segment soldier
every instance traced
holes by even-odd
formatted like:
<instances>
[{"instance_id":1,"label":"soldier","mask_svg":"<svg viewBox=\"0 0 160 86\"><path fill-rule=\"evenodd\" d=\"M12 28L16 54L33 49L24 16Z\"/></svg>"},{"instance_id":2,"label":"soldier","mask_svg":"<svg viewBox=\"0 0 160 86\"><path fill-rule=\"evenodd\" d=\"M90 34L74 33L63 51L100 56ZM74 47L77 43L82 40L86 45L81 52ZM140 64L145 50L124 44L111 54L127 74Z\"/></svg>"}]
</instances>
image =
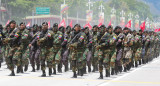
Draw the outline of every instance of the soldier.
<instances>
[{"instance_id":1,"label":"soldier","mask_svg":"<svg viewBox=\"0 0 160 86\"><path fill-rule=\"evenodd\" d=\"M86 35L86 40L85 44L86 42L85 51L83 55L82 63L83 67L83 71L82 75L85 74L86 74L86 64L88 67L88 72L91 72L91 65L92 51L92 37L88 27L83 28L85 29L84 32Z\"/></svg>"},{"instance_id":2,"label":"soldier","mask_svg":"<svg viewBox=\"0 0 160 86\"><path fill-rule=\"evenodd\" d=\"M92 64L93 68L92 72L98 71L98 53L96 49L95 50L97 43L98 45L98 40L97 35L99 27L96 25L92 27L94 28L93 29L92 32L93 30L92 34L92 38L93 36L92 41Z\"/></svg>"},{"instance_id":3,"label":"soldier","mask_svg":"<svg viewBox=\"0 0 160 86\"><path fill-rule=\"evenodd\" d=\"M56 64L60 64L62 53L61 54L62 49L62 45L61 45L63 41L63 36L62 32L58 30L58 25L56 22L53 26L53 34L54 32L53 39L54 39L53 42L53 49L52 53L53 51L52 57L53 55L53 70L54 70L53 74L56 74ZM62 65L58 65L58 72L62 73L61 66Z\"/></svg>"},{"instance_id":4,"label":"soldier","mask_svg":"<svg viewBox=\"0 0 160 86\"><path fill-rule=\"evenodd\" d=\"M10 29L7 34L7 38L6 38L3 40L4 44L10 43L9 44L9 48L10 46L9 52L9 56L8 54L7 61L8 67L11 72L12 73L8 76L15 76L14 70L14 66L16 63L17 66L21 66L18 64L20 61L20 59L14 59L13 57L15 53L18 48L19 44L19 42L20 36L19 38L20 33L16 31L18 30L16 27L16 23L13 19L11 22L10 20L9 26L10 24Z\"/></svg>"},{"instance_id":5,"label":"soldier","mask_svg":"<svg viewBox=\"0 0 160 86\"><path fill-rule=\"evenodd\" d=\"M113 27L112 26L108 26L108 32L110 36L109 41L109 46L110 50L109 54L110 64L109 66L111 67L111 75L114 75L115 73L115 69L116 55L117 51L116 48L116 44L117 36L113 31ZM110 73L110 70L109 71ZM117 75L117 72L116 73Z\"/></svg>"},{"instance_id":6,"label":"soldier","mask_svg":"<svg viewBox=\"0 0 160 86\"><path fill-rule=\"evenodd\" d=\"M81 72L81 75L83 70L82 69L83 67L81 62L83 58L83 55L85 48L84 49L85 44L85 40L86 36L85 33L81 32L80 29L81 31L81 26L78 24L76 24L74 28L75 31L71 34L71 40L69 42L68 46L71 51L71 56L72 64L73 78L77 78L77 76L76 72L78 68Z\"/></svg>"},{"instance_id":7,"label":"soldier","mask_svg":"<svg viewBox=\"0 0 160 86\"><path fill-rule=\"evenodd\" d=\"M131 68L129 64L131 63L132 53L131 47L133 44L133 40L132 36L129 31L129 28L125 27L124 30L123 30L125 35L123 43L124 45L123 57L123 61L124 71L125 73L127 70L131 70L129 69Z\"/></svg>"},{"instance_id":8,"label":"soldier","mask_svg":"<svg viewBox=\"0 0 160 86\"><path fill-rule=\"evenodd\" d=\"M26 26L25 28L25 23L21 22L23 23L20 23L20 28L17 32L17 34L20 34L16 37L19 38L20 42L20 43L17 50L16 51L14 56L12 57L15 59L19 60L21 61L16 64L19 65L17 69L18 69L17 72L18 73L21 71L23 74L23 66L25 66L24 72L25 71L29 70L28 69L29 59L29 48L26 46L29 44L30 34L29 36L29 32L26 28L25 30Z\"/></svg>"},{"instance_id":9,"label":"soldier","mask_svg":"<svg viewBox=\"0 0 160 86\"><path fill-rule=\"evenodd\" d=\"M154 34L155 38L155 48L156 52L154 52L154 56L156 59L159 55L159 39L157 33Z\"/></svg>"},{"instance_id":10,"label":"soldier","mask_svg":"<svg viewBox=\"0 0 160 86\"><path fill-rule=\"evenodd\" d=\"M36 24L32 26L34 27L33 28L31 32L30 33L32 37L31 41L29 45L29 46L31 50L30 53L31 51L30 56L30 60L32 68L32 72L35 72L35 62L37 67L36 69L39 70L40 68L40 60L39 62L40 49L38 45L37 46L37 42L36 38L40 32L39 30L38 32L38 25Z\"/></svg>"},{"instance_id":11,"label":"soldier","mask_svg":"<svg viewBox=\"0 0 160 86\"><path fill-rule=\"evenodd\" d=\"M64 39L62 43L63 52L62 55L62 61L65 67L65 71L64 69L65 72L68 71L68 65L69 53L69 49L67 48L67 44L69 39L71 35L70 36L71 31L71 27L69 26L66 27L66 32L64 34Z\"/></svg>"},{"instance_id":12,"label":"soldier","mask_svg":"<svg viewBox=\"0 0 160 86\"><path fill-rule=\"evenodd\" d=\"M135 32L137 31L133 31L134 39L134 50L133 51L135 63L135 67L138 67L138 60L139 62L140 64L141 57L142 45L142 41L141 36L140 36Z\"/></svg>"},{"instance_id":13,"label":"soldier","mask_svg":"<svg viewBox=\"0 0 160 86\"><path fill-rule=\"evenodd\" d=\"M150 51L151 41L151 34L146 31L145 36L145 54L144 63L148 63L150 55Z\"/></svg>"},{"instance_id":14,"label":"soldier","mask_svg":"<svg viewBox=\"0 0 160 86\"><path fill-rule=\"evenodd\" d=\"M4 37L5 39L5 36L3 32L3 28L1 24L0 25L0 67L1 69L1 64L3 60L3 54L4 50L1 50L5 48L3 48L3 44L2 41Z\"/></svg>"},{"instance_id":15,"label":"soldier","mask_svg":"<svg viewBox=\"0 0 160 86\"><path fill-rule=\"evenodd\" d=\"M109 72L110 66L109 67L110 63L109 59L110 61L109 54L110 51L109 48L108 49L110 35L109 34L107 31L108 31L104 25L101 25L100 30L100 32L98 34L98 46L97 44L96 48L98 52L99 69L100 75L99 79L103 79L103 64L106 69L106 77L109 77L110 75L110 70Z\"/></svg>"},{"instance_id":16,"label":"soldier","mask_svg":"<svg viewBox=\"0 0 160 86\"><path fill-rule=\"evenodd\" d=\"M122 70L122 62L123 50L124 46L123 45L124 34L122 32L122 28L120 26L116 26L114 31L117 36L116 43L117 54L116 55L116 66L115 71L116 73L120 72L121 74Z\"/></svg>"},{"instance_id":17,"label":"soldier","mask_svg":"<svg viewBox=\"0 0 160 86\"><path fill-rule=\"evenodd\" d=\"M41 53L40 51L40 60L42 73L41 77L46 77L46 72L45 71L46 67L45 62L47 62L47 66L49 69L49 76L51 76L52 72L53 65L52 62L53 64L53 59L52 54L53 56L53 46L52 48L53 44L53 32L49 30L48 29L48 23L47 22L43 22L42 25L42 30L38 36L37 37L38 40L37 43L39 45Z\"/></svg>"}]
</instances>

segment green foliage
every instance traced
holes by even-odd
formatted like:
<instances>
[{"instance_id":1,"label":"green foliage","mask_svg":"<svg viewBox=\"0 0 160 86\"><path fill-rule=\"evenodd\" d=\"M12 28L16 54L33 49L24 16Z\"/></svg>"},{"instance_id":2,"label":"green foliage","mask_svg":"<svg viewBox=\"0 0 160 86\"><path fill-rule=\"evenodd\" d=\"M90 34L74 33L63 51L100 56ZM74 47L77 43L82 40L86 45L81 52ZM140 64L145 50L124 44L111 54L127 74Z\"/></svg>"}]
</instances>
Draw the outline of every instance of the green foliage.
<instances>
[{"instance_id":1,"label":"green foliage","mask_svg":"<svg viewBox=\"0 0 160 86\"><path fill-rule=\"evenodd\" d=\"M92 0L95 1L94 6L90 8L92 9L94 14L93 18L96 20L98 20L98 15L100 11L99 9L98 9L101 3L103 4L105 9L103 10L105 14L105 20L110 20L111 9L114 7L116 10L116 15L119 16L120 16L120 11L124 10L126 13L126 17L128 17L128 13L132 12L135 16L137 13L139 14L141 19L146 19L146 17L150 17L148 18L152 19L152 14L151 14L149 6L143 3L136 0L112 0L106 1L96 0ZM12 17L11 15L11 19L18 19L19 21L26 16L31 16L32 14L32 10L35 10L36 7L50 7L51 15L60 15L60 7L62 3L63 5L63 0L6 0L8 7L11 11ZM86 10L88 10L88 6L87 8L86 3L89 1L87 0L66 0L66 4L70 5L69 6L69 8L68 13L69 17L75 17L77 16L77 12L79 13L79 17L81 18L85 18L86 14ZM4 2L3 0L1 1Z\"/></svg>"}]
</instances>

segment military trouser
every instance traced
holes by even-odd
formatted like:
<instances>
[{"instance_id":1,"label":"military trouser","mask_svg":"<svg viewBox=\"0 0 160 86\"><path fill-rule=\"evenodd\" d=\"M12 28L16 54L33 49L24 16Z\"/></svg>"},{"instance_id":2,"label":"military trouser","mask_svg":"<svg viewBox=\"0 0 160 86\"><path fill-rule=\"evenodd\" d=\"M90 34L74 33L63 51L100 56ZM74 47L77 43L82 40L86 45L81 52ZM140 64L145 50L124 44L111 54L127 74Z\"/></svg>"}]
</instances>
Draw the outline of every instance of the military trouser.
<instances>
[{"instance_id":1,"label":"military trouser","mask_svg":"<svg viewBox=\"0 0 160 86\"><path fill-rule=\"evenodd\" d=\"M5 45L4 47L3 45L3 50L5 61L8 67L8 61L9 63L8 58L10 48L9 45Z\"/></svg>"},{"instance_id":2,"label":"military trouser","mask_svg":"<svg viewBox=\"0 0 160 86\"><path fill-rule=\"evenodd\" d=\"M110 63L111 68L115 68L116 56L117 51L118 50L114 49L110 52L110 58L111 56Z\"/></svg>"},{"instance_id":3,"label":"military trouser","mask_svg":"<svg viewBox=\"0 0 160 86\"><path fill-rule=\"evenodd\" d=\"M139 61L140 59L141 61L141 54L142 48L138 48L135 53L135 62Z\"/></svg>"},{"instance_id":4,"label":"military trouser","mask_svg":"<svg viewBox=\"0 0 160 86\"><path fill-rule=\"evenodd\" d=\"M150 51L151 51L149 47L148 49L146 49L145 59L145 63L148 63L149 59L151 55L150 56Z\"/></svg>"},{"instance_id":5,"label":"military trouser","mask_svg":"<svg viewBox=\"0 0 160 86\"><path fill-rule=\"evenodd\" d=\"M68 69L68 64L69 54L69 50L68 49L64 49L64 51L62 55L62 62L64 65L67 72Z\"/></svg>"},{"instance_id":6,"label":"military trouser","mask_svg":"<svg viewBox=\"0 0 160 86\"><path fill-rule=\"evenodd\" d=\"M52 68L53 66L52 62L53 64L53 55L52 57L53 53L53 48L52 47L48 48L44 47L39 50L41 50L40 53L40 61L41 65L41 69L43 72L46 68L45 62L47 62L47 66L48 68Z\"/></svg>"},{"instance_id":7,"label":"military trouser","mask_svg":"<svg viewBox=\"0 0 160 86\"><path fill-rule=\"evenodd\" d=\"M92 63L94 69L95 67L95 70L98 65L98 51L96 49L94 52L93 50L92 59Z\"/></svg>"},{"instance_id":8,"label":"military trouser","mask_svg":"<svg viewBox=\"0 0 160 86\"><path fill-rule=\"evenodd\" d=\"M87 48L83 54L84 61L83 62L85 68L86 66L87 63L88 68L91 69L91 62L92 56L92 52Z\"/></svg>"},{"instance_id":9,"label":"military trouser","mask_svg":"<svg viewBox=\"0 0 160 86\"><path fill-rule=\"evenodd\" d=\"M3 55L2 48L0 45L0 63L2 63L3 59Z\"/></svg>"},{"instance_id":10,"label":"military trouser","mask_svg":"<svg viewBox=\"0 0 160 86\"><path fill-rule=\"evenodd\" d=\"M128 64L129 66L129 64L131 61L132 55L132 51L130 47L124 47L123 56L123 65L125 68Z\"/></svg>"},{"instance_id":11,"label":"military trouser","mask_svg":"<svg viewBox=\"0 0 160 86\"><path fill-rule=\"evenodd\" d=\"M84 51L80 49L78 49L73 51L72 51L71 55L72 65L71 63L72 67L72 71L75 72L78 70L76 69L82 69L83 67L83 60L84 62L83 53Z\"/></svg>"},{"instance_id":12,"label":"military trouser","mask_svg":"<svg viewBox=\"0 0 160 86\"><path fill-rule=\"evenodd\" d=\"M110 71L110 61L111 57L110 56L110 51L111 53L110 49L104 50L99 49L98 54L99 68L99 72L103 72L103 64L105 68L107 71Z\"/></svg>"},{"instance_id":13,"label":"military trouser","mask_svg":"<svg viewBox=\"0 0 160 86\"><path fill-rule=\"evenodd\" d=\"M34 49L36 50L31 50L30 60L32 67L35 67L35 63L38 65L40 65L39 54L40 56L40 49Z\"/></svg>"},{"instance_id":14,"label":"military trouser","mask_svg":"<svg viewBox=\"0 0 160 86\"><path fill-rule=\"evenodd\" d=\"M116 59L117 66L122 66L122 65L123 61L122 63L123 50L122 48L118 48L117 50Z\"/></svg>"},{"instance_id":15,"label":"military trouser","mask_svg":"<svg viewBox=\"0 0 160 86\"><path fill-rule=\"evenodd\" d=\"M56 68L56 64L60 64L60 63L62 60L61 56L62 58L62 52L61 54L62 50L61 47L54 47L52 52L53 52L52 56L53 60L52 64L53 62L52 66L53 64L53 68Z\"/></svg>"},{"instance_id":16,"label":"military trouser","mask_svg":"<svg viewBox=\"0 0 160 86\"><path fill-rule=\"evenodd\" d=\"M18 50L16 51L14 57L13 55L13 60L17 60L17 64L16 62L17 66L22 66L23 68L24 65L28 65L29 63L29 49L26 48L28 47L21 45L23 46L18 47Z\"/></svg>"},{"instance_id":17,"label":"military trouser","mask_svg":"<svg viewBox=\"0 0 160 86\"><path fill-rule=\"evenodd\" d=\"M14 65L15 65L19 66L20 64L20 58L17 58L13 56L18 53L18 52L17 51L18 51L18 47L16 46L13 47L11 47L9 53L8 57L7 58L8 63L8 67L12 72L14 69ZM17 52L16 54L15 52L16 52Z\"/></svg>"}]
</instances>

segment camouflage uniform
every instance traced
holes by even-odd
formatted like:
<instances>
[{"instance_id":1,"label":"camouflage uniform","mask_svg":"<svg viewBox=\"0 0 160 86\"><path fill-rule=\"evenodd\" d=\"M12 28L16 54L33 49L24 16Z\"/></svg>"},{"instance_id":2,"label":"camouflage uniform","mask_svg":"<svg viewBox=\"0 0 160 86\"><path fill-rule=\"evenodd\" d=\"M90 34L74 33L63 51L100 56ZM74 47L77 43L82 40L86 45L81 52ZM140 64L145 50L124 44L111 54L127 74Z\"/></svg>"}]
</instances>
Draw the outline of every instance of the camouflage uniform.
<instances>
[{"instance_id":1,"label":"camouflage uniform","mask_svg":"<svg viewBox=\"0 0 160 86\"><path fill-rule=\"evenodd\" d=\"M32 72L35 72L35 62L37 66L37 70L41 69L40 68L40 59L39 61L40 50L39 46L37 44L37 39L36 38L40 32L38 31L36 32L32 32L30 33L32 37L33 41L32 39L30 43L32 45L30 49L30 61L32 68Z\"/></svg>"},{"instance_id":2,"label":"camouflage uniform","mask_svg":"<svg viewBox=\"0 0 160 86\"><path fill-rule=\"evenodd\" d=\"M101 35L103 36L97 38L101 38L99 40L99 43L97 47L96 47L98 51L98 57L99 65L100 79L103 79L103 73L102 75L103 71L103 64L106 70L106 76L109 76L110 75L109 71L110 73L109 69L110 71L110 52L111 52L108 46L110 41L109 38L110 40L110 33L109 35L106 31L104 34L105 35Z\"/></svg>"},{"instance_id":3,"label":"camouflage uniform","mask_svg":"<svg viewBox=\"0 0 160 86\"><path fill-rule=\"evenodd\" d=\"M132 52L131 47L133 44L133 38L131 34L129 32L124 38L124 43L123 41L124 46L123 57L123 61L124 71L131 69L130 68L129 64L130 64L132 56Z\"/></svg>"},{"instance_id":4,"label":"camouflage uniform","mask_svg":"<svg viewBox=\"0 0 160 86\"><path fill-rule=\"evenodd\" d=\"M60 64L62 57L62 45L61 45L63 41L63 36L62 32L58 31L56 32L54 32L53 39L54 39L53 42L53 52L52 50L53 54L52 53L53 61L53 65L54 71L55 73L56 65L56 64ZM62 72L61 69L60 65L58 65L58 72Z\"/></svg>"},{"instance_id":5,"label":"camouflage uniform","mask_svg":"<svg viewBox=\"0 0 160 86\"><path fill-rule=\"evenodd\" d=\"M98 43L97 32L93 32L92 36L93 34L92 43L92 59L93 71L91 72L96 72L94 71L98 70L98 66L97 68L98 64L98 51L96 50L96 46Z\"/></svg>"},{"instance_id":6,"label":"camouflage uniform","mask_svg":"<svg viewBox=\"0 0 160 86\"><path fill-rule=\"evenodd\" d=\"M110 66L112 69L111 74L114 75L115 70L116 56L117 51L116 48L116 43L117 35L116 34L112 32L112 34L110 34L110 39L109 40L111 41L109 41L110 55L109 54L110 62Z\"/></svg>"},{"instance_id":7,"label":"camouflage uniform","mask_svg":"<svg viewBox=\"0 0 160 86\"><path fill-rule=\"evenodd\" d=\"M17 50L16 51L14 56L13 57L13 58L19 60L17 61L21 61L16 64L22 68L24 65L25 67L25 71L29 70L28 69L29 59L29 48L27 47L29 43L30 36L29 35L29 31L25 29L25 30L20 31L20 36L19 34L20 40L20 45L19 45ZM21 69L21 72L23 72L23 69ZM18 34L19 30L18 32L15 34ZM18 36L17 37L18 39Z\"/></svg>"},{"instance_id":8,"label":"camouflage uniform","mask_svg":"<svg viewBox=\"0 0 160 86\"><path fill-rule=\"evenodd\" d=\"M136 68L138 66L137 62L141 60L141 56L142 46L142 41L141 36L137 35L136 34L134 41L134 51L132 51L136 53L134 53L135 55L134 56L135 64Z\"/></svg>"},{"instance_id":9,"label":"camouflage uniform","mask_svg":"<svg viewBox=\"0 0 160 86\"><path fill-rule=\"evenodd\" d=\"M82 73L83 64L82 66L82 61L84 60L83 55L85 48L84 49L86 37L85 33L81 32L73 32L71 35L71 39L69 43L69 49L71 50L71 54L72 66L72 70L74 74L73 77L76 78L77 78L77 74L76 73L77 69L81 70Z\"/></svg>"},{"instance_id":10,"label":"camouflage uniform","mask_svg":"<svg viewBox=\"0 0 160 86\"><path fill-rule=\"evenodd\" d=\"M116 64L118 67L117 68L117 72L120 71L118 72L122 72L122 67L123 61L122 63L123 50L123 46L124 48L122 41L123 43L124 36L126 36L122 33L120 33L117 37L116 45L117 53L116 60Z\"/></svg>"},{"instance_id":11,"label":"camouflage uniform","mask_svg":"<svg viewBox=\"0 0 160 86\"><path fill-rule=\"evenodd\" d=\"M2 41L4 37L5 39L5 36L0 28L0 67L1 69L1 64L3 60L3 52L4 51L3 48L4 50L3 45Z\"/></svg>"},{"instance_id":12,"label":"camouflage uniform","mask_svg":"<svg viewBox=\"0 0 160 86\"><path fill-rule=\"evenodd\" d=\"M46 76L45 70L46 68L45 62L47 62L47 66L49 69L49 75L53 74L52 73L53 61L53 46L52 48L53 44L53 32L49 30L45 31L46 30L42 30L41 32L37 37L38 40L37 43L40 47L40 58L41 68L43 75L42 73L42 77Z\"/></svg>"},{"instance_id":13,"label":"camouflage uniform","mask_svg":"<svg viewBox=\"0 0 160 86\"><path fill-rule=\"evenodd\" d=\"M145 38L145 52L144 63L147 63L150 55L150 36L148 34Z\"/></svg>"}]
</instances>

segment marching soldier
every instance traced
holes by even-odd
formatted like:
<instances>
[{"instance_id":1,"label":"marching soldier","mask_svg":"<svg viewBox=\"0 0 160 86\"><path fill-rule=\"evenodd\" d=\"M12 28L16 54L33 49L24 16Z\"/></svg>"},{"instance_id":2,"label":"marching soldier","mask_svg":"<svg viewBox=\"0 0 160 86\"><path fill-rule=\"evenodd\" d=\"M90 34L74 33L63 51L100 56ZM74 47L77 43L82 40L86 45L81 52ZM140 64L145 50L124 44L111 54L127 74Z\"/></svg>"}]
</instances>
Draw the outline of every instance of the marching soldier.
<instances>
[{"instance_id":1,"label":"marching soldier","mask_svg":"<svg viewBox=\"0 0 160 86\"><path fill-rule=\"evenodd\" d=\"M124 30L123 30L125 35L123 43L124 45L123 57L123 61L124 71L125 72L128 70L130 70L130 65L129 64L131 63L132 53L131 47L133 44L133 39L131 34L130 33L128 28L126 27L125 26Z\"/></svg>"},{"instance_id":2,"label":"marching soldier","mask_svg":"<svg viewBox=\"0 0 160 86\"><path fill-rule=\"evenodd\" d=\"M46 68L46 64L45 64L47 61L47 66L49 69L49 75L50 77L52 73L53 63L53 56L52 58L53 52L53 46L52 48L53 44L53 32L49 30L48 29L48 24L49 23L46 22L42 23L42 30L38 36L37 37L38 40L37 43L40 47L40 52L41 50L40 55L40 61L41 65L42 75L40 76L45 77L46 77L46 74L45 70Z\"/></svg>"},{"instance_id":3,"label":"marching soldier","mask_svg":"<svg viewBox=\"0 0 160 86\"><path fill-rule=\"evenodd\" d=\"M84 49L85 44L85 40L86 36L85 33L81 32L80 29L81 31L81 26L78 24L76 24L74 28L75 31L71 34L71 40L69 42L68 46L71 51L71 58L72 62L71 60L72 64L71 62L73 74L73 78L77 78L77 73L75 72L79 69L81 71L81 75L82 73L83 69L82 71L83 66L81 62L83 58L83 55L85 48Z\"/></svg>"},{"instance_id":4,"label":"marching soldier","mask_svg":"<svg viewBox=\"0 0 160 86\"><path fill-rule=\"evenodd\" d=\"M32 35L31 41L29 45L30 49L31 49L30 52L30 60L32 68L32 72L35 72L35 64L36 62L37 68L36 69L39 70L40 68L40 63L39 59L40 51L38 44L37 46L37 42L36 38L40 32L39 30L38 32L38 25L33 25L33 28L31 32L30 31L31 37Z\"/></svg>"}]
</instances>

